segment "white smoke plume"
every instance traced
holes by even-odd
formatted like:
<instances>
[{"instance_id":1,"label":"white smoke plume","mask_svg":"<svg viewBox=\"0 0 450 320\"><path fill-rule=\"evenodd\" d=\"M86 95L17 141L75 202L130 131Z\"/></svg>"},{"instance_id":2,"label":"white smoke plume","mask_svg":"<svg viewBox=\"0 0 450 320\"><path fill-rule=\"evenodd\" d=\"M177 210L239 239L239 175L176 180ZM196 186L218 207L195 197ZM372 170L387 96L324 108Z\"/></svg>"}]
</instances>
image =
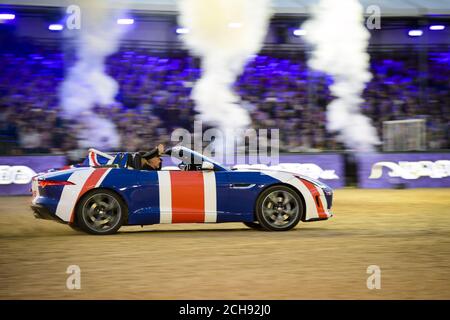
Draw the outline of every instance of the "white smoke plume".
<instances>
[{"instance_id":1,"label":"white smoke plume","mask_svg":"<svg viewBox=\"0 0 450 320\"><path fill-rule=\"evenodd\" d=\"M105 59L118 50L121 37L124 33L125 28L116 23L119 15L125 13L124 9L118 10L113 10L109 1L105 0L78 0L74 2L81 8L81 29L75 31L71 30L68 32L78 32L76 41L77 49L77 60L73 67L69 70L60 90L60 96L64 117L72 120L82 127L79 134L79 146L84 148L89 147L108 149L116 149L121 142L113 122L105 117L97 114L92 110L96 105L107 106L112 104L118 91L118 83L105 72Z\"/></svg>"},{"instance_id":2,"label":"white smoke plume","mask_svg":"<svg viewBox=\"0 0 450 320\"><path fill-rule=\"evenodd\" d=\"M235 130L244 129L252 122L246 109L240 106L240 98L232 91L232 86L236 79L242 72L245 65L249 58L260 50L266 34L271 15L270 0L180 0L178 3L180 12L179 23L182 27L186 28L190 31L182 37L184 41L194 54L200 56L202 60L202 75L193 88L192 97L196 104L196 109L200 113L199 119L212 125L224 132L230 133ZM215 150L220 152L223 147L223 141L216 140ZM230 142L229 138L236 139L227 135L227 146Z\"/></svg>"},{"instance_id":3,"label":"white smoke plume","mask_svg":"<svg viewBox=\"0 0 450 320\"><path fill-rule=\"evenodd\" d=\"M301 26L306 32L305 38L313 47L313 51L308 63L309 67L326 73L332 77L334 81L330 88L331 93L336 97L327 107L327 127L329 131L338 132L338 137L348 148L357 151L373 151L375 145L380 144L377 134L369 119L360 112L360 105L364 101L361 96L366 84L372 76L369 70L369 62L370 58L367 52L370 34L364 25L363 7L358 0L322 0L312 8L312 17Z\"/></svg>"}]
</instances>

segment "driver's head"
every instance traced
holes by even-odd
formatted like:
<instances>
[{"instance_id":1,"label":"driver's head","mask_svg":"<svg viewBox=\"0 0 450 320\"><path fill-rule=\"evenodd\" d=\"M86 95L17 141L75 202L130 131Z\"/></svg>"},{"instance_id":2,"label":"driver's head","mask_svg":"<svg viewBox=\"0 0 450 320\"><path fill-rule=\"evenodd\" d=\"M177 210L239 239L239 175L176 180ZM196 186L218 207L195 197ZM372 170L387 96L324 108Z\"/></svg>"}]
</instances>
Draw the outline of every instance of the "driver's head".
<instances>
[{"instance_id":1,"label":"driver's head","mask_svg":"<svg viewBox=\"0 0 450 320\"><path fill-rule=\"evenodd\" d=\"M162 166L162 160L160 156L163 152L164 150L162 145L159 145L159 146L148 152L142 154L141 161L141 168L144 170L160 170Z\"/></svg>"},{"instance_id":2,"label":"driver's head","mask_svg":"<svg viewBox=\"0 0 450 320\"><path fill-rule=\"evenodd\" d=\"M145 169L152 168L150 169L156 170L160 170L162 166L162 161L160 157L159 156L148 159L142 158L142 168Z\"/></svg>"}]
</instances>

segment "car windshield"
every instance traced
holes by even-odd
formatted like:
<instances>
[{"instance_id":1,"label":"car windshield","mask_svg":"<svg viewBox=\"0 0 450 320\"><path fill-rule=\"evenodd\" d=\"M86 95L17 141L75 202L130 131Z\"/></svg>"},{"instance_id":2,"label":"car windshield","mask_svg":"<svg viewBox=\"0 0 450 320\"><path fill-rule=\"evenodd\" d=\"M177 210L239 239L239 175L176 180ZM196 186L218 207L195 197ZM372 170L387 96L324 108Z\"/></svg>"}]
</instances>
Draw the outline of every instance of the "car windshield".
<instances>
[{"instance_id":1,"label":"car windshield","mask_svg":"<svg viewBox=\"0 0 450 320\"><path fill-rule=\"evenodd\" d=\"M229 169L212 159L208 157L190 149L181 146L177 146L172 148L168 150L166 154L177 159L178 159L187 164L196 164L201 165L205 161L212 163L216 167L223 170L229 170Z\"/></svg>"}]
</instances>

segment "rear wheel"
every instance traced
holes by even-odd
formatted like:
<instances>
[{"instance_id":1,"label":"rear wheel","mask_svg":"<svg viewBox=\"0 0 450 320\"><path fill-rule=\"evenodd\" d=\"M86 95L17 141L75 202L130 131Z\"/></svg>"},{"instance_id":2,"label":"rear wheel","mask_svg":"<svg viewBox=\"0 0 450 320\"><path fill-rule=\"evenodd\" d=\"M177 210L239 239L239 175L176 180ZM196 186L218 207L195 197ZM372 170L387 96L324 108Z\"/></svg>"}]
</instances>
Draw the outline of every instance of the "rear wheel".
<instances>
[{"instance_id":1,"label":"rear wheel","mask_svg":"<svg viewBox=\"0 0 450 320\"><path fill-rule=\"evenodd\" d=\"M297 193L289 187L280 185L278 186L274 186L267 189L261 193L257 201L256 208L256 216L261 227L266 230L275 231L286 231L295 227L303 216L304 210L303 202Z\"/></svg>"},{"instance_id":2,"label":"rear wheel","mask_svg":"<svg viewBox=\"0 0 450 320\"><path fill-rule=\"evenodd\" d=\"M88 233L98 235L114 234L122 225L125 218L127 209L121 198L111 191L107 190L93 190L84 196L78 206L77 211L77 223L79 228Z\"/></svg>"}]
</instances>

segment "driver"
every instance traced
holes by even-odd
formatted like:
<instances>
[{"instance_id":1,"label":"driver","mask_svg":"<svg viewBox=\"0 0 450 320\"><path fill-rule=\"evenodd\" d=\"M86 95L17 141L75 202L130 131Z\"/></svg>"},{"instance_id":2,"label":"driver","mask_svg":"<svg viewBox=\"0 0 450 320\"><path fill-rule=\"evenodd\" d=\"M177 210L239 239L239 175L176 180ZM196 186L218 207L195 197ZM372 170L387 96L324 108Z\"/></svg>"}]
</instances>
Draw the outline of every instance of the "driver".
<instances>
[{"instance_id":1,"label":"driver","mask_svg":"<svg viewBox=\"0 0 450 320\"><path fill-rule=\"evenodd\" d=\"M140 152L141 156L141 170L150 170L148 171L156 170L160 170L162 166L162 160L160 156L164 153L164 146L163 144L159 144L159 145L150 151L148 152Z\"/></svg>"}]
</instances>

